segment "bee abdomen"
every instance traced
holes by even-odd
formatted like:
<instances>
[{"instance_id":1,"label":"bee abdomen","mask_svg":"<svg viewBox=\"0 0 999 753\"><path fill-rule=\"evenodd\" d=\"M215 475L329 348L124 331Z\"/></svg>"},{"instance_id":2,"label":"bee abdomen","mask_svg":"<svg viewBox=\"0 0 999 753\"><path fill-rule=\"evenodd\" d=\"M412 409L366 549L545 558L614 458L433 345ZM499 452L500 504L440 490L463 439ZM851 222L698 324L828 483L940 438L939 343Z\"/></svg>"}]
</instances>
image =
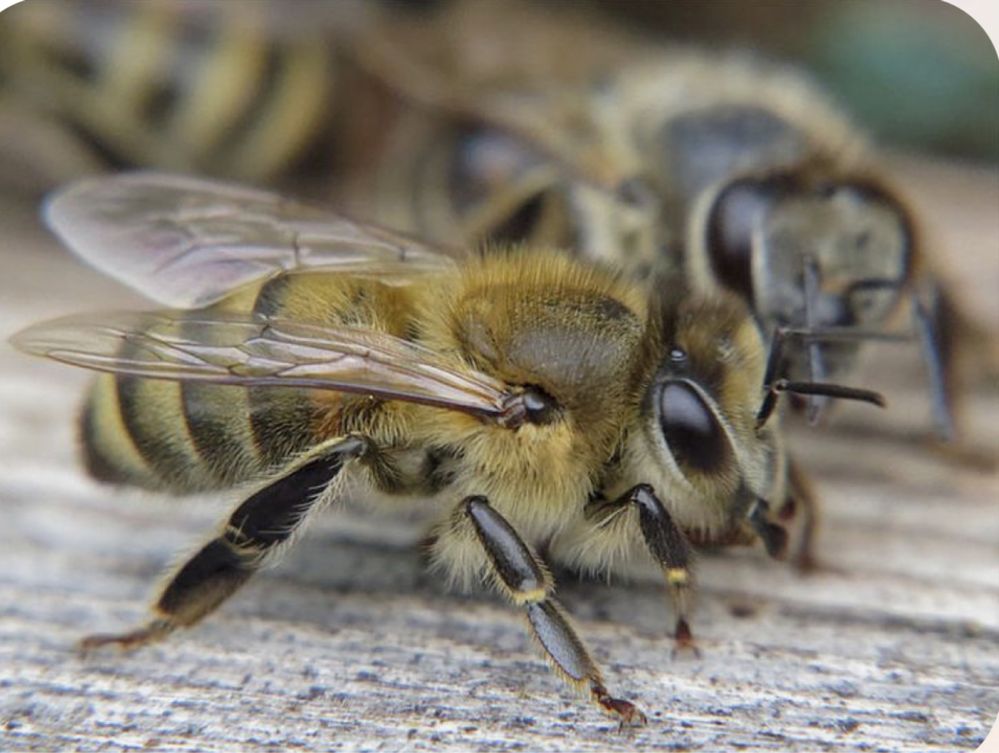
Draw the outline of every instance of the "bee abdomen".
<instances>
[{"instance_id":1,"label":"bee abdomen","mask_svg":"<svg viewBox=\"0 0 999 753\"><path fill-rule=\"evenodd\" d=\"M159 488L161 484L153 470L138 449L124 423L118 398L117 379L109 375L102 375L95 380L81 414L80 423L80 438L83 462L89 474L98 481L115 484L127 484L148 488Z\"/></svg>"},{"instance_id":2,"label":"bee abdomen","mask_svg":"<svg viewBox=\"0 0 999 753\"><path fill-rule=\"evenodd\" d=\"M267 385L248 387L111 375L98 377L80 421L84 458L89 472L98 480L178 493L187 493L227 488L268 476L317 443L340 432L339 412L340 396L332 391L316 395L307 390ZM405 331L407 303L405 294L387 287L342 276L312 275L274 277L258 290L248 288L216 304L210 311L288 317L292 319L376 327L376 310L396 315L392 327L397 332ZM175 334L184 336L186 324L182 319L174 322ZM123 346L122 357L127 358L129 345Z\"/></svg>"},{"instance_id":3,"label":"bee abdomen","mask_svg":"<svg viewBox=\"0 0 999 753\"><path fill-rule=\"evenodd\" d=\"M227 488L263 475L273 464L274 458L265 458L256 448L247 411L248 400L246 391L240 388L178 383L129 377L100 376L95 383L81 416L80 431L84 463L91 476L100 481L182 493Z\"/></svg>"},{"instance_id":4,"label":"bee abdomen","mask_svg":"<svg viewBox=\"0 0 999 753\"><path fill-rule=\"evenodd\" d=\"M332 45L324 38L318 24L303 23L304 31L295 45L270 27L266 9L226 3L184 5L168 2L95 4L27 4L6 16L0 32L6 52L0 62L15 91L57 113L67 126L100 156L117 165L132 164L211 173L250 180L265 180L291 167L317 139L335 89L338 67Z\"/></svg>"}]
</instances>

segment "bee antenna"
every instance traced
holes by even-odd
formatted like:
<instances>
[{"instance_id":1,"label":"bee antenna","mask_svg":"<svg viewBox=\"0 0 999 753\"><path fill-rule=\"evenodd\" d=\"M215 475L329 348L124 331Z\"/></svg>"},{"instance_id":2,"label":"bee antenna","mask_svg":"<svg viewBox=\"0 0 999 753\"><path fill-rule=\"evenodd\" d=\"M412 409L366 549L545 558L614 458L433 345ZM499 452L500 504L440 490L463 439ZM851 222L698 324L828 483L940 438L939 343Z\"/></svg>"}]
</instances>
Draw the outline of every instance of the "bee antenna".
<instances>
[{"instance_id":1,"label":"bee antenna","mask_svg":"<svg viewBox=\"0 0 999 753\"><path fill-rule=\"evenodd\" d=\"M784 392L802 395L814 395L865 402L884 408L887 402L881 393L871 390L830 383L807 381L803 382L778 379L769 386L757 414L756 425L757 430L762 428L774 411L779 396Z\"/></svg>"},{"instance_id":2,"label":"bee antenna","mask_svg":"<svg viewBox=\"0 0 999 753\"><path fill-rule=\"evenodd\" d=\"M888 332L867 330L856 327L799 327L776 326L770 341L763 382L763 401L757 413L757 429L761 428L769 418L775 408L780 392L786 392L857 400L870 403L884 407L885 401L881 394L873 391L816 381L795 382L777 378L784 366L784 351L788 341L793 339L808 344L823 342L855 342L870 341L893 342L910 342L911 335Z\"/></svg>"}]
</instances>

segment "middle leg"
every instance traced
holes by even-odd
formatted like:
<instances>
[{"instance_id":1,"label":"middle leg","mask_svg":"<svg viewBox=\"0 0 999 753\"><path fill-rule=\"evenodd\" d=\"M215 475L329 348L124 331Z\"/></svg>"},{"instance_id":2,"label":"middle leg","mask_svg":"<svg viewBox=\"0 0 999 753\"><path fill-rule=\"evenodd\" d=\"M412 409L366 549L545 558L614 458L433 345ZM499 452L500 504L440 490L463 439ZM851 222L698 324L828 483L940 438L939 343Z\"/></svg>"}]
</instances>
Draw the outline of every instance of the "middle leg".
<instances>
[{"instance_id":1,"label":"middle leg","mask_svg":"<svg viewBox=\"0 0 999 753\"><path fill-rule=\"evenodd\" d=\"M471 523L476 539L486 554L488 572L497 587L516 604L524 606L531 630L556 672L573 687L587 691L593 701L606 712L617 717L622 724L641 725L646 723L646 717L637 707L628 701L612 697L606 687L600 672L583 643L573 629L562 607L554 596L551 576L532 551L507 521L481 496L471 496L462 501L460 511Z\"/></svg>"},{"instance_id":2,"label":"middle leg","mask_svg":"<svg viewBox=\"0 0 999 753\"><path fill-rule=\"evenodd\" d=\"M676 617L674 636L677 648L696 648L688 619L691 592L693 587L691 569L692 554L690 545L683 531L679 528L650 485L641 482L611 501L601 500L599 505L606 515L633 505L638 509L638 522L642 537L650 554L663 571Z\"/></svg>"}]
</instances>

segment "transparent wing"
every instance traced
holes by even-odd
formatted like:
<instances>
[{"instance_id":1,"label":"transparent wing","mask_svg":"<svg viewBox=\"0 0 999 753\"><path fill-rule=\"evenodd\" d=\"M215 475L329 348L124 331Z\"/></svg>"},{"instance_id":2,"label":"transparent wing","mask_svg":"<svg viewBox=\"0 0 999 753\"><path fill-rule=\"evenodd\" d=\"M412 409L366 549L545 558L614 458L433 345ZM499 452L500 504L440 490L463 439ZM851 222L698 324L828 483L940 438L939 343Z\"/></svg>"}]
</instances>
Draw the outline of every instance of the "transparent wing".
<instances>
[{"instance_id":1,"label":"transparent wing","mask_svg":"<svg viewBox=\"0 0 999 753\"><path fill-rule=\"evenodd\" d=\"M71 250L96 268L158 302L174 308L197 308L213 303L240 286L286 271L314 269L413 275L454 267L453 255L387 229L360 223L268 192L231 184L157 172L138 172L84 179L59 190L48 200L44 213L48 225Z\"/></svg>"},{"instance_id":2,"label":"transparent wing","mask_svg":"<svg viewBox=\"0 0 999 753\"><path fill-rule=\"evenodd\" d=\"M100 371L151 378L248 386L281 386L348 392L438 406L485 416L502 416L509 393L503 383L491 377L447 360L435 352L411 342L369 329L324 327L276 319L186 311L114 312L67 317L31 326L10 339L21 350L69 364Z\"/></svg>"}]
</instances>

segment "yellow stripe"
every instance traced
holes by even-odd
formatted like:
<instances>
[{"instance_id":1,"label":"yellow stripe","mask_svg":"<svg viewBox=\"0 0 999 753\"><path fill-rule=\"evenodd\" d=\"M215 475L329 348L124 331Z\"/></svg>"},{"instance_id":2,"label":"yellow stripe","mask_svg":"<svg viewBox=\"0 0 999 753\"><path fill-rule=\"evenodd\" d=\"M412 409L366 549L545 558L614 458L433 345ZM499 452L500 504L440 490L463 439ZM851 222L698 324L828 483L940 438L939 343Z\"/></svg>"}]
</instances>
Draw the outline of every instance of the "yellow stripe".
<instances>
[{"instance_id":1,"label":"yellow stripe","mask_svg":"<svg viewBox=\"0 0 999 753\"><path fill-rule=\"evenodd\" d=\"M321 124L323 115L331 105L333 60L324 44L313 44L279 49L281 70L268 102L260 108L253 125L233 156L232 167L234 174L248 180L271 175L287 166L307 144Z\"/></svg>"},{"instance_id":2,"label":"yellow stripe","mask_svg":"<svg viewBox=\"0 0 999 753\"><path fill-rule=\"evenodd\" d=\"M121 476L121 480L143 486L158 486L154 474L133 442L123 420L117 396L117 387L115 377L101 374L95 381L88 396L88 406L84 409L90 411L93 435L82 437L88 451L97 457Z\"/></svg>"},{"instance_id":3,"label":"yellow stripe","mask_svg":"<svg viewBox=\"0 0 999 753\"><path fill-rule=\"evenodd\" d=\"M230 127L247 108L252 107L254 95L266 61L266 42L260 18L247 18L245 14L253 14L254 4L232 3L238 12L224 14L220 20L217 41L214 49L201 64L202 69L187 97L182 101L168 127L171 141L182 145L200 159L221 146Z\"/></svg>"},{"instance_id":4,"label":"yellow stripe","mask_svg":"<svg viewBox=\"0 0 999 753\"><path fill-rule=\"evenodd\" d=\"M176 13L170 13L166 4L155 2L143 2L130 6L131 11L121 33L114 37L114 41L101 65L99 101L114 109L117 113L135 118L151 88L150 82L159 77L169 64L171 54L176 44L175 34L178 19Z\"/></svg>"},{"instance_id":5,"label":"yellow stripe","mask_svg":"<svg viewBox=\"0 0 999 753\"><path fill-rule=\"evenodd\" d=\"M683 568L668 568L665 572L667 583L672 586L682 586L687 584L689 579L689 574L687 570Z\"/></svg>"}]
</instances>

